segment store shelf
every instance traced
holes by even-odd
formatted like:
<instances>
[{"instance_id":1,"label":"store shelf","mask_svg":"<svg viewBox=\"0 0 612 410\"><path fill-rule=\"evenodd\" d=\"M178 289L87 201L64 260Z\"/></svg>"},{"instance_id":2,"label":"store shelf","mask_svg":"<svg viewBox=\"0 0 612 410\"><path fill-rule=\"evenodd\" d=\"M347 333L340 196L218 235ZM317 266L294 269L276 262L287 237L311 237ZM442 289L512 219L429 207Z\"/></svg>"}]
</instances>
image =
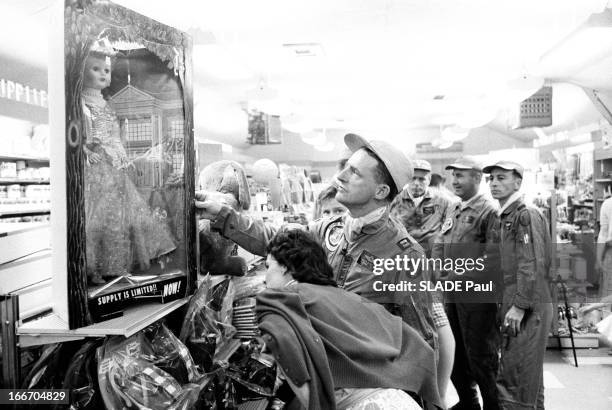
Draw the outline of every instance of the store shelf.
<instances>
[{"instance_id":1,"label":"store shelf","mask_svg":"<svg viewBox=\"0 0 612 410\"><path fill-rule=\"evenodd\" d=\"M612 183L612 178L603 178L599 179L595 179L595 182L602 183Z\"/></svg>"},{"instance_id":2,"label":"store shelf","mask_svg":"<svg viewBox=\"0 0 612 410\"><path fill-rule=\"evenodd\" d=\"M125 310L123 316L81 328L72 330L68 329L68 324L55 314L49 315L17 327L17 333L26 345L35 345L49 343L53 341L73 340L86 337L100 337L108 335L121 335L129 337L187 303L190 298L186 298L164 304L152 303L131 307Z\"/></svg>"},{"instance_id":3,"label":"store shelf","mask_svg":"<svg viewBox=\"0 0 612 410\"><path fill-rule=\"evenodd\" d=\"M30 216L50 213L50 208L37 208L39 209L24 210L4 211L0 211L0 217L7 217L26 216Z\"/></svg>"},{"instance_id":4,"label":"store shelf","mask_svg":"<svg viewBox=\"0 0 612 410\"><path fill-rule=\"evenodd\" d=\"M47 179L26 179L6 178L0 178L0 184L48 184L51 182Z\"/></svg>"},{"instance_id":5,"label":"store shelf","mask_svg":"<svg viewBox=\"0 0 612 410\"><path fill-rule=\"evenodd\" d=\"M590 349L594 348L598 348L599 344L599 334L586 333L588 334L574 334L574 342L575 348L579 349L586 348ZM547 343L547 348L554 349L571 349L571 340L569 336L563 335L565 336L549 336Z\"/></svg>"},{"instance_id":6,"label":"store shelf","mask_svg":"<svg viewBox=\"0 0 612 410\"><path fill-rule=\"evenodd\" d=\"M22 155L18 155L0 154L0 161L14 161L23 160L35 162L48 163L50 158Z\"/></svg>"}]
</instances>

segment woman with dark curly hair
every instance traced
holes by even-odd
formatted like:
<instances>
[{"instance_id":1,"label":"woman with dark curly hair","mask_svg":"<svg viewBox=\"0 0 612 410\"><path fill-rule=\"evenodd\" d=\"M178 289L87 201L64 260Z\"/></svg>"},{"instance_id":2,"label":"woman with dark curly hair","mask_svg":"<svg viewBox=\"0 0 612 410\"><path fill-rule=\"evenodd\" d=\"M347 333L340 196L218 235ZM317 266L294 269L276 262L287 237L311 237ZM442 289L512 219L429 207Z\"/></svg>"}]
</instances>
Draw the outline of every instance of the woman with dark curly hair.
<instances>
[{"instance_id":1,"label":"woman with dark curly hair","mask_svg":"<svg viewBox=\"0 0 612 410\"><path fill-rule=\"evenodd\" d=\"M380 305L368 301L355 294L336 287L331 267L321 246L309 233L297 229L280 231L269 243L266 264L266 290L258 295L256 309L260 328L267 345L274 355L295 397L288 408L329 409L421 409L407 392L412 392L431 405L440 406L436 378L434 351L418 333L396 316L389 313Z\"/></svg>"}]
</instances>

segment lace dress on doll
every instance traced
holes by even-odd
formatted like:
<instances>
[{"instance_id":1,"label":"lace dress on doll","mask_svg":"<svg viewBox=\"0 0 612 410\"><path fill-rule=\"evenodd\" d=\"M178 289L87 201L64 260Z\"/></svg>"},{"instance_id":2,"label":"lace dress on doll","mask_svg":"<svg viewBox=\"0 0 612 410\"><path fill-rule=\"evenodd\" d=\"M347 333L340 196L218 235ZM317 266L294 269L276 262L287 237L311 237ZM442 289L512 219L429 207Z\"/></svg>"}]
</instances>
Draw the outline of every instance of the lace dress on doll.
<instances>
[{"instance_id":1,"label":"lace dress on doll","mask_svg":"<svg viewBox=\"0 0 612 410\"><path fill-rule=\"evenodd\" d=\"M150 266L150 261L174 250L176 245L169 231L164 217L160 212L151 210L142 197L127 173L128 158L121 140L119 123L115 114L102 98L94 100L85 98L83 102L87 139L86 147L89 152L98 154L102 159L96 162L89 161L85 168L86 245L88 275L92 277L109 276L121 276L136 269L147 270Z\"/></svg>"}]
</instances>

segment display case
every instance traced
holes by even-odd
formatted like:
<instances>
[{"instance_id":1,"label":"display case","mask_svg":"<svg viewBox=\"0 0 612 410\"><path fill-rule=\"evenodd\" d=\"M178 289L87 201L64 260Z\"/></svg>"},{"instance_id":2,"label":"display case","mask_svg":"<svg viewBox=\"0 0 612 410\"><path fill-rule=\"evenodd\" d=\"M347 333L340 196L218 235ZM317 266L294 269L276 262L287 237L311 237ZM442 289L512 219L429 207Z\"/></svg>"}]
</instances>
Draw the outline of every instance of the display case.
<instances>
[{"instance_id":1,"label":"display case","mask_svg":"<svg viewBox=\"0 0 612 410\"><path fill-rule=\"evenodd\" d=\"M154 302L163 303L183 298L193 290L196 274L196 231L193 205L195 165L191 71L191 40L184 33L108 1L65 1L62 31L54 34L50 50L64 50L61 56L55 55L50 57L50 124L53 141L51 152L53 269L54 312L73 329L122 315L124 308Z\"/></svg>"}]
</instances>

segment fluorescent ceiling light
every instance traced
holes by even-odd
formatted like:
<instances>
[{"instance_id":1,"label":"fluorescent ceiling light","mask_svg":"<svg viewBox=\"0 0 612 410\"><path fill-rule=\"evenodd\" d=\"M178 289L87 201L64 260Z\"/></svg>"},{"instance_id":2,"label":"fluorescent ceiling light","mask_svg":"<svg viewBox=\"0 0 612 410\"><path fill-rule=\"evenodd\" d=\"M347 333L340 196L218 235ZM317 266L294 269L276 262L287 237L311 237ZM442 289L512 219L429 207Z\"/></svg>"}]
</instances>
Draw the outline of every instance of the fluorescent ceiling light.
<instances>
[{"instance_id":1,"label":"fluorescent ceiling light","mask_svg":"<svg viewBox=\"0 0 612 410\"><path fill-rule=\"evenodd\" d=\"M540 75L550 78L569 77L584 68L596 63L612 53L612 9L606 8L603 12L591 14L588 20L548 52L541 57L537 69Z\"/></svg>"},{"instance_id":2,"label":"fluorescent ceiling light","mask_svg":"<svg viewBox=\"0 0 612 410\"><path fill-rule=\"evenodd\" d=\"M461 140L465 138L469 135L470 129L464 129L460 127L456 126L449 126L445 127L441 130L441 134L443 141L448 141L453 142Z\"/></svg>"},{"instance_id":3,"label":"fluorescent ceiling light","mask_svg":"<svg viewBox=\"0 0 612 410\"><path fill-rule=\"evenodd\" d=\"M333 142L329 141L328 140L325 144L321 145L317 145L316 144L315 149L322 152L331 152L335 148L335 144Z\"/></svg>"},{"instance_id":4,"label":"fluorescent ceiling light","mask_svg":"<svg viewBox=\"0 0 612 410\"><path fill-rule=\"evenodd\" d=\"M302 141L310 145L317 146L321 146L327 143L327 138L325 134L325 132L319 131L313 131L315 132L310 132L303 135L302 137Z\"/></svg>"}]
</instances>

